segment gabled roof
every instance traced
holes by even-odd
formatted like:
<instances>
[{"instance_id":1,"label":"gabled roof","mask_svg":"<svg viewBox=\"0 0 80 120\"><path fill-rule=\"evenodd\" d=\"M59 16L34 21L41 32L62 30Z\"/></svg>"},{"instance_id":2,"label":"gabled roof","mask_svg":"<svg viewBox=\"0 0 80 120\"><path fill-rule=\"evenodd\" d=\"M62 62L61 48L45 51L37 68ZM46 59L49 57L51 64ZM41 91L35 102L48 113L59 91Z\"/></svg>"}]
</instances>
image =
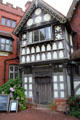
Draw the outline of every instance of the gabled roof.
<instances>
[{"instance_id":1,"label":"gabled roof","mask_svg":"<svg viewBox=\"0 0 80 120\"><path fill-rule=\"evenodd\" d=\"M80 0L73 0L72 5L71 5L69 10L67 14L67 18L70 19L71 19L73 14L75 10L77 5L78 5L79 2L80 4Z\"/></svg>"},{"instance_id":2,"label":"gabled roof","mask_svg":"<svg viewBox=\"0 0 80 120\"><path fill-rule=\"evenodd\" d=\"M47 10L45 11L49 13L54 17L61 23L65 23L66 21L66 17L52 7L48 4L42 0L33 0L33 1L30 7L25 13L20 22L15 29L13 33L18 36L18 35L20 31L23 27L26 22L29 18L30 16L36 8L40 7L41 8L44 10Z\"/></svg>"}]
</instances>

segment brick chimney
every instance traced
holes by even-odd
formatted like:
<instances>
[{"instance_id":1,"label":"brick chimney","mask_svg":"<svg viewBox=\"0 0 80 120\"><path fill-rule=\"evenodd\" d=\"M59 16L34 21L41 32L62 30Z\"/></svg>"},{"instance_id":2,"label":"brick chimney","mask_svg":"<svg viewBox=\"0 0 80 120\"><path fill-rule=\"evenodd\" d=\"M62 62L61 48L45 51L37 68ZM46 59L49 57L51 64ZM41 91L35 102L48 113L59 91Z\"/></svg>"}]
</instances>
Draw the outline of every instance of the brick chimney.
<instances>
[{"instance_id":1,"label":"brick chimney","mask_svg":"<svg viewBox=\"0 0 80 120\"><path fill-rule=\"evenodd\" d=\"M30 6L32 2L30 1L28 1L25 5L26 10L28 10L28 9Z\"/></svg>"}]
</instances>

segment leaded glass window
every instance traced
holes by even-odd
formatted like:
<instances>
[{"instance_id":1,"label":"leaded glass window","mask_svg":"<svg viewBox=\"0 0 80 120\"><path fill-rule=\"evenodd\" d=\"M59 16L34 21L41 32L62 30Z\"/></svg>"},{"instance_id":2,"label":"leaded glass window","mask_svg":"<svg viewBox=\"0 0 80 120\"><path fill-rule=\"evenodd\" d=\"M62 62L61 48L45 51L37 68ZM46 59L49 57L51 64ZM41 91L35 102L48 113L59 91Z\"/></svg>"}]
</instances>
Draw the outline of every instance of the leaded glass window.
<instances>
[{"instance_id":1,"label":"leaded glass window","mask_svg":"<svg viewBox=\"0 0 80 120\"><path fill-rule=\"evenodd\" d=\"M39 32L40 31L36 30L34 32L34 42L38 42L39 40Z\"/></svg>"},{"instance_id":2,"label":"leaded glass window","mask_svg":"<svg viewBox=\"0 0 80 120\"><path fill-rule=\"evenodd\" d=\"M50 40L52 37L52 31L51 27L47 27L39 29L29 32L28 33L28 42L31 43L38 42L46 40Z\"/></svg>"},{"instance_id":3,"label":"leaded glass window","mask_svg":"<svg viewBox=\"0 0 80 120\"><path fill-rule=\"evenodd\" d=\"M60 74L55 74L54 72L53 79L53 97L56 98L64 98L65 96L65 91L64 78L63 74L58 73ZM61 77L63 80L60 80L60 75Z\"/></svg>"},{"instance_id":4,"label":"leaded glass window","mask_svg":"<svg viewBox=\"0 0 80 120\"><path fill-rule=\"evenodd\" d=\"M41 42L43 40L45 40L45 29L43 28L44 29L40 29L40 38Z\"/></svg>"},{"instance_id":5,"label":"leaded glass window","mask_svg":"<svg viewBox=\"0 0 80 120\"><path fill-rule=\"evenodd\" d=\"M10 65L9 68L9 78L11 79L15 79L19 77L19 66L17 65Z\"/></svg>"},{"instance_id":6,"label":"leaded glass window","mask_svg":"<svg viewBox=\"0 0 80 120\"><path fill-rule=\"evenodd\" d=\"M23 82L25 91L25 96L28 98L32 98L33 97L32 88L33 90L32 81L32 76L31 75L25 76L23 80L24 84ZM26 82L25 83L25 81L26 81Z\"/></svg>"},{"instance_id":7,"label":"leaded glass window","mask_svg":"<svg viewBox=\"0 0 80 120\"><path fill-rule=\"evenodd\" d=\"M3 51L12 52L13 48L13 41L10 39L4 38L0 38L0 50Z\"/></svg>"}]
</instances>

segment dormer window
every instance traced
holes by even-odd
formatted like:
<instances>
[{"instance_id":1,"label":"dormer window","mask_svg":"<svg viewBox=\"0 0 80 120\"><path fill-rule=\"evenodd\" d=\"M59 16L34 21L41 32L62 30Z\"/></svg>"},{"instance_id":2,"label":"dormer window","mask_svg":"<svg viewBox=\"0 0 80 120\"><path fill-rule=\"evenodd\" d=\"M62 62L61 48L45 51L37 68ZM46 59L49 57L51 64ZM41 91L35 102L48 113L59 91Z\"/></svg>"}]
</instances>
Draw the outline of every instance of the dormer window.
<instances>
[{"instance_id":1,"label":"dormer window","mask_svg":"<svg viewBox=\"0 0 80 120\"><path fill-rule=\"evenodd\" d=\"M13 51L13 47L12 40L11 39L3 38L1 36L0 41L0 51L12 52Z\"/></svg>"}]
</instances>

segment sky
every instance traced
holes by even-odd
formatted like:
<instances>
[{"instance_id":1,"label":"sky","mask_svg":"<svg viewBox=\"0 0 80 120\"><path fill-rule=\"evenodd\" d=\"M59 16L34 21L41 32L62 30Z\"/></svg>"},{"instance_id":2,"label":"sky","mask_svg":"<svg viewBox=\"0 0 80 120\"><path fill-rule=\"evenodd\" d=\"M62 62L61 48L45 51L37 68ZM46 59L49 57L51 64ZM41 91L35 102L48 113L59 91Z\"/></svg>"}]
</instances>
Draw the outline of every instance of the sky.
<instances>
[{"instance_id":1,"label":"sky","mask_svg":"<svg viewBox=\"0 0 80 120\"><path fill-rule=\"evenodd\" d=\"M73 0L43 0L46 2L52 6L54 6L52 7L56 9L64 15L66 16L69 9L71 5ZM25 10L25 5L27 2L28 1L33 1L31 0L3 0L4 3L8 2L13 4L14 8L15 7L17 6L23 8L24 12Z\"/></svg>"}]
</instances>

